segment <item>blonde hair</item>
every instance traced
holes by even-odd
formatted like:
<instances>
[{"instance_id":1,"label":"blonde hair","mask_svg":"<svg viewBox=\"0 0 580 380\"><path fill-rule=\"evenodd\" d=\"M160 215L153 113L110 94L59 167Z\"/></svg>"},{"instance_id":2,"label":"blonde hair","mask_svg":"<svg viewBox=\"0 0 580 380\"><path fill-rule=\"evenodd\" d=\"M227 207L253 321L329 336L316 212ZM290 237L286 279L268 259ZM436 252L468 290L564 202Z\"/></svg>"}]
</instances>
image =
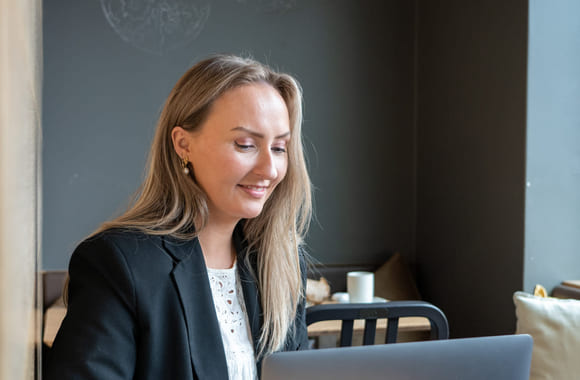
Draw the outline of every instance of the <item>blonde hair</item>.
<instances>
[{"instance_id":1,"label":"blonde hair","mask_svg":"<svg viewBox=\"0 0 580 380\"><path fill-rule=\"evenodd\" d=\"M248 244L248 252L256 252L257 274L263 312L263 325L259 344L260 354L267 354L282 348L287 334L292 330L298 303L303 295L300 268L299 247L308 228L312 210L311 199L311 186L305 162L301 135L302 113L302 95L300 87L296 80L287 74L279 73L254 60L228 55L216 55L197 63L180 78L168 96L158 122L148 161L146 177L131 207L119 217L102 225L94 234L112 228L135 228L152 235L170 235L182 239L193 239L208 221L208 209L206 195L192 176L183 175L180 159L173 147L171 132L176 125L188 131L198 130L211 111L212 103L226 91L235 87L258 82L267 83L277 90L285 102L289 113L291 136L288 146L288 168L285 178L280 182L267 201L260 215L244 222L244 234Z\"/></svg>"}]
</instances>

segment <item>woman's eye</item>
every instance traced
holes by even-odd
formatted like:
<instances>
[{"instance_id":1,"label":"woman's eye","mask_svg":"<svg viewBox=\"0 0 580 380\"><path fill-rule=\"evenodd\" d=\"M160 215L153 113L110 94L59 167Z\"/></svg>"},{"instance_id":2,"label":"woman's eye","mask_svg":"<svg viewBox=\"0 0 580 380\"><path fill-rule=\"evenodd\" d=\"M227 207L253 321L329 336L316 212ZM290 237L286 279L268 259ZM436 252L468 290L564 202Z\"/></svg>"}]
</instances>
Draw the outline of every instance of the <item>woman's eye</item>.
<instances>
[{"instance_id":1,"label":"woman's eye","mask_svg":"<svg viewBox=\"0 0 580 380\"><path fill-rule=\"evenodd\" d=\"M241 150L249 150L254 147L252 146L254 145L243 144L236 142L235 141L235 146Z\"/></svg>"},{"instance_id":2,"label":"woman's eye","mask_svg":"<svg viewBox=\"0 0 580 380\"><path fill-rule=\"evenodd\" d=\"M285 153L286 151L287 150L283 147L272 147L272 151L276 153Z\"/></svg>"}]
</instances>

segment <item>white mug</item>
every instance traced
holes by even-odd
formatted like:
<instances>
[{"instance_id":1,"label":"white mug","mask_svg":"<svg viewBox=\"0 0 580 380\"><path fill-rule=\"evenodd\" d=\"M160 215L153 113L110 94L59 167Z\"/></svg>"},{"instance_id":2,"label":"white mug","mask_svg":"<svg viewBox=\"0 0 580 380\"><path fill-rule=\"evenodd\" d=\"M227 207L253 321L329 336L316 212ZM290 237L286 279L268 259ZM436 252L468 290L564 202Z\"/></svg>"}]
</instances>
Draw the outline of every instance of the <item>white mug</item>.
<instances>
[{"instance_id":1,"label":"white mug","mask_svg":"<svg viewBox=\"0 0 580 380\"><path fill-rule=\"evenodd\" d=\"M373 302L374 292L374 273L361 271L347 272L347 291L349 295L349 303L368 303Z\"/></svg>"}]
</instances>

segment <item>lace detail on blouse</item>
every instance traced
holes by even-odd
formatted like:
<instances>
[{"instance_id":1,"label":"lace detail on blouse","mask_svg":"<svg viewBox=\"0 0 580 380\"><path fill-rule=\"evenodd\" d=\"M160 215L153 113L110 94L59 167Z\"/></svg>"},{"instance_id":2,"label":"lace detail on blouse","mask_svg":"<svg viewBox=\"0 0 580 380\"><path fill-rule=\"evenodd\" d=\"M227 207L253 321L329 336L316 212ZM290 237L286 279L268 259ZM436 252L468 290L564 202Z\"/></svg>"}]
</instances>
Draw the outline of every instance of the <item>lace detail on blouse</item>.
<instances>
[{"instance_id":1,"label":"lace detail on blouse","mask_svg":"<svg viewBox=\"0 0 580 380\"><path fill-rule=\"evenodd\" d=\"M243 294L235 262L233 267L229 269L217 269L207 268L210 285L212 292L217 318L219 322L221 335L224 347L229 377L230 380L236 379L251 380L257 379L256 362Z\"/></svg>"}]
</instances>

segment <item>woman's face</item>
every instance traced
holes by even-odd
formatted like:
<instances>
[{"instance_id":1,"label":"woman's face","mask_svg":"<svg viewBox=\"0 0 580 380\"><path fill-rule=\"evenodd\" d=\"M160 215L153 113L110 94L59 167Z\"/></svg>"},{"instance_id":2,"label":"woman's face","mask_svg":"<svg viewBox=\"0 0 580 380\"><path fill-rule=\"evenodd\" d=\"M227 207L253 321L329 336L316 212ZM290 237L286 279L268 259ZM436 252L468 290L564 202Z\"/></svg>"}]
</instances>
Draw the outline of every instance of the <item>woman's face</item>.
<instances>
[{"instance_id":1,"label":"woman's face","mask_svg":"<svg viewBox=\"0 0 580 380\"><path fill-rule=\"evenodd\" d=\"M266 201L286 174L288 163L287 148L290 138L289 116L285 102L277 91L268 84L256 83L233 88L214 101L207 119L198 131L186 133L189 142L187 155L192 164L193 172L197 182L208 196L209 222L235 223L244 218L253 218L259 215Z\"/></svg>"}]
</instances>

